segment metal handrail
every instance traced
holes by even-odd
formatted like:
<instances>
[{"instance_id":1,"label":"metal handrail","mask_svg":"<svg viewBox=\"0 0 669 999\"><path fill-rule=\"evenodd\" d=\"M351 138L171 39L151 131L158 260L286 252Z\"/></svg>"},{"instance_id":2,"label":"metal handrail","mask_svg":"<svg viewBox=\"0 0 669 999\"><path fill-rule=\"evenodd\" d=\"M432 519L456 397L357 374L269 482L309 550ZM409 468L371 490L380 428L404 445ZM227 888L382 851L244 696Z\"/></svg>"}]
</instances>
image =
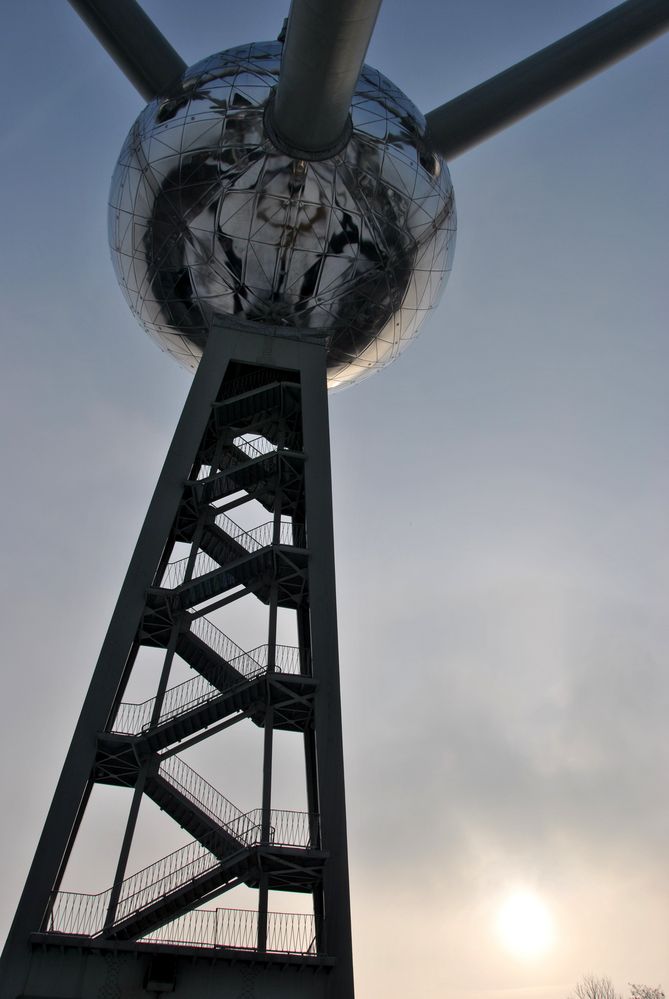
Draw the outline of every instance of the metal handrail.
<instances>
[{"instance_id":1,"label":"metal handrail","mask_svg":"<svg viewBox=\"0 0 669 999\"><path fill-rule=\"evenodd\" d=\"M292 810L272 809L270 813L271 845L296 847L302 849L315 849L319 841L320 819L318 814Z\"/></svg>"},{"instance_id":2,"label":"metal handrail","mask_svg":"<svg viewBox=\"0 0 669 999\"><path fill-rule=\"evenodd\" d=\"M278 672L294 675L301 673L301 661L304 650L299 647L276 644L274 648L274 666ZM260 664L264 671L268 668L270 645L263 645L249 651L248 655Z\"/></svg>"},{"instance_id":3,"label":"metal handrail","mask_svg":"<svg viewBox=\"0 0 669 999\"><path fill-rule=\"evenodd\" d=\"M151 942L237 950L257 950L258 930L258 913L254 910L239 910L218 908L214 910L195 910L146 935L145 939ZM283 913L267 912L267 938L266 951L274 953L317 955L315 915L304 913Z\"/></svg>"},{"instance_id":4,"label":"metal handrail","mask_svg":"<svg viewBox=\"0 0 669 999\"><path fill-rule=\"evenodd\" d=\"M301 443L301 434L298 432L293 432L285 434L280 445L269 441L264 435L249 439L243 436L237 437L233 439L233 444L237 449L245 452L249 457L253 458L261 456L266 456L284 450L294 450L299 448Z\"/></svg>"},{"instance_id":5,"label":"metal handrail","mask_svg":"<svg viewBox=\"0 0 669 999\"><path fill-rule=\"evenodd\" d=\"M165 567L160 585L164 589L175 589L183 584L186 579L186 572L190 559L190 555L184 558L168 563ZM199 551L193 563L191 578L196 578L220 569L222 567L205 552Z\"/></svg>"},{"instance_id":6,"label":"metal handrail","mask_svg":"<svg viewBox=\"0 0 669 999\"><path fill-rule=\"evenodd\" d=\"M211 648L213 652L240 675L236 678L221 666L219 685L215 685L200 675L167 689L164 696L157 725L162 725L174 718L220 697L223 692L229 693L233 689L266 673L269 667L269 646L263 645L246 652L204 616L192 619L189 631ZM138 703L124 702L120 704L112 729L115 734L138 735L148 729L152 720L156 697ZM302 650L293 646L277 645L275 649L274 666L278 671L289 674L300 674Z\"/></svg>"},{"instance_id":7,"label":"metal handrail","mask_svg":"<svg viewBox=\"0 0 669 999\"><path fill-rule=\"evenodd\" d=\"M127 919L221 865L223 856L227 859L261 843L260 828L261 808L239 816L240 835L229 836L228 841L213 833L201 841L195 840L128 877L121 883L114 923ZM82 895L78 893L56 893L50 915L47 931L92 935L102 930L111 896L111 888L96 895ZM318 826L318 817L307 813L284 810L272 810L270 814L271 832L270 845L309 848L314 840L314 832ZM68 907L65 900L70 896L77 900Z\"/></svg>"},{"instance_id":8,"label":"metal handrail","mask_svg":"<svg viewBox=\"0 0 669 999\"><path fill-rule=\"evenodd\" d=\"M196 909L178 917L169 923L144 935L140 939L147 942L231 950L256 950L258 937L258 911L218 908L214 910ZM94 895L62 891L55 893L46 932L86 937L94 936L102 932L110 891ZM268 912L267 917L267 952L316 956L316 918L310 913L280 913Z\"/></svg>"},{"instance_id":9,"label":"metal handrail","mask_svg":"<svg viewBox=\"0 0 669 999\"><path fill-rule=\"evenodd\" d=\"M250 461L274 455L280 450L279 446L273 443L263 436L248 439L242 436L233 438L232 445L238 452L242 452ZM220 458L216 467L209 465L201 465L197 475L197 481L208 479L214 479L221 473L240 463L234 452L227 452ZM297 435L290 435L290 444L297 440Z\"/></svg>"},{"instance_id":10,"label":"metal handrail","mask_svg":"<svg viewBox=\"0 0 669 999\"><path fill-rule=\"evenodd\" d=\"M250 678L262 671L262 665L254 656L252 652L248 653L233 641L206 616L192 618L189 631L208 646L221 659L233 668L245 678Z\"/></svg>"},{"instance_id":11,"label":"metal handrail","mask_svg":"<svg viewBox=\"0 0 669 999\"><path fill-rule=\"evenodd\" d=\"M221 690L200 675L166 690L161 708L160 716L157 721L157 726L162 725L174 718L221 696ZM149 729L156 701L155 697L139 703L124 702L120 704L112 729L115 734L137 735Z\"/></svg>"},{"instance_id":12,"label":"metal handrail","mask_svg":"<svg viewBox=\"0 0 669 999\"><path fill-rule=\"evenodd\" d=\"M187 845L125 879L122 883L115 919L118 922L141 911L167 895L220 866L222 859L196 839ZM242 845L216 841L219 855L223 850L227 858L244 849Z\"/></svg>"},{"instance_id":13,"label":"metal handrail","mask_svg":"<svg viewBox=\"0 0 669 999\"><path fill-rule=\"evenodd\" d=\"M274 453L276 453L278 449L277 445L273 443L263 436L259 436L254 438L248 439L244 437L237 437L233 439L233 446L244 453L252 459Z\"/></svg>"},{"instance_id":14,"label":"metal handrail","mask_svg":"<svg viewBox=\"0 0 669 999\"><path fill-rule=\"evenodd\" d=\"M235 805L182 759L176 755L162 761L157 772L160 776L207 815L229 835L246 847L257 845L261 839L261 823L258 809L245 813Z\"/></svg>"},{"instance_id":15,"label":"metal handrail","mask_svg":"<svg viewBox=\"0 0 669 999\"><path fill-rule=\"evenodd\" d=\"M46 929L46 933L60 933L79 936L94 936L102 930L111 894L111 889L95 895L61 891L52 894L52 902Z\"/></svg>"},{"instance_id":16,"label":"metal handrail","mask_svg":"<svg viewBox=\"0 0 669 999\"><path fill-rule=\"evenodd\" d=\"M213 522L232 540L249 553L254 553L274 543L274 521L269 521L249 530L243 529L224 513L220 513ZM165 565L160 585L163 589L174 589L182 585L186 579L186 571L190 561L190 555ZM305 531L303 525L282 521L279 525L278 544L305 548ZM199 551L192 565L191 578L196 578L219 569L221 565L205 552Z\"/></svg>"},{"instance_id":17,"label":"metal handrail","mask_svg":"<svg viewBox=\"0 0 669 999\"><path fill-rule=\"evenodd\" d=\"M222 860L199 842L195 840L127 878L121 884L119 897L115 913L115 924L138 913L160 899L219 866ZM80 895L76 893L56 892L47 927L47 932L65 932L92 936L102 931L105 923L112 888L95 895ZM240 844L238 848L231 846L225 854L231 856L243 848ZM225 846L216 842L219 853Z\"/></svg>"},{"instance_id":18,"label":"metal handrail","mask_svg":"<svg viewBox=\"0 0 669 999\"><path fill-rule=\"evenodd\" d=\"M216 820L227 834L225 839L218 833L212 833L200 841L194 840L125 879L121 882L115 913L115 924L133 916L168 895L220 866L223 861L262 843L261 830L262 810L258 808L243 814L193 770L191 779L187 772L191 770L181 760L174 764L169 759L160 765L163 776ZM55 893L46 931L92 936L101 931L104 925L112 891L108 889L96 895L62 892ZM318 842L319 816L312 814L288 810L270 810L270 840L265 845L311 848ZM228 823L221 820L221 813L230 817Z\"/></svg>"},{"instance_id":19,"label":"metal handrail","mask_svg":"<svg viewBox=\"0 0 669 999\"><path fill-rule=\"evenodd\" d=\"M223 512L215 518L216 525L248 552L254 552L274 544L274 521L269 521L248 530L242 528ZM304 527L283 520L279 525L278 538L278 543L282 545L304 547Z\"/></svg>"},{"instance_id":20,"label":"metal handrail","mask_svg":"<svg viewBox=\"0 0 669 999\"><path fill-rule=\"evenodd\" d=\"M161 761L158 774L212 819L225 832L247 848L262 843L261 829L262 810L257 808L244 813L180 757L173 756ZM271 809L270 814L270 825L269 844L276 846L289 846L307 849L314 847L318 837L319 819L317 815L295 810Z\"/></svg>"}]
</instances>

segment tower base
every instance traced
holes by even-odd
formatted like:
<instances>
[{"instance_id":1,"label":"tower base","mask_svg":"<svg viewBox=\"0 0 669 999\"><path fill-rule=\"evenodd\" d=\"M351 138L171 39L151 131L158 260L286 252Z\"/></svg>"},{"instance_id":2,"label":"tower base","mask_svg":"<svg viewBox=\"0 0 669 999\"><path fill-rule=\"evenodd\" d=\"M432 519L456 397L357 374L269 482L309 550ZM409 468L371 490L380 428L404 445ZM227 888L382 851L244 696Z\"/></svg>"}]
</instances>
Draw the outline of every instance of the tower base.
<instances>
[{"instance_id":1,"label":"tower base","mask_svg":"<svg viewBox=\"0 0 669 999\"><path fill-rule=\"evenodd\" d=\"M110 947L76 944L65 938L59 940L51 935L34 934L30 943L32 953L27 989L18 999L143 999L150 995L172 994L202 999L328 999L333 959L322 957L308 958L285 954L266 955L261 959L257 953L241 951L130 944Z\"/></svg>"}]
</instances>

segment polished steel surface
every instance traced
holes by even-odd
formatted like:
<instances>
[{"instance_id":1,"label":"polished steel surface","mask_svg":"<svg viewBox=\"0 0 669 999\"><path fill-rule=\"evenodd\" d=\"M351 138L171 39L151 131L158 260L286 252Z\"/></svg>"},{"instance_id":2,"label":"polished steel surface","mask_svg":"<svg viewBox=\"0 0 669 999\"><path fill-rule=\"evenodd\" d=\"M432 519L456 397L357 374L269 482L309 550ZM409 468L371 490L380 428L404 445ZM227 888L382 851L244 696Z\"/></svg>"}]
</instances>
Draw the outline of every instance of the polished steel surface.
<instances>
[{"instance_id":1,"label":"polished steel surface","mask_svg":"<svg viewBox=\"0 0 669 999\"><path fill-rule=\"evenodd\" d=\"M378 71L365 66L352 103L353 136L343 151L329 159L307 163L279 153L264 133L263 112L279 72L281 45L275 42L246 45L212 56L190 68L169 98L151 102L136 121L124 145L112 181L109 216L112 255L118 279L133 312L159 345L187 367L196 368L212 322L220 315L324 332L329 335L328 368L330 388L348 384L382 368L405 348L436 301L450 271L455 241L455 206L448 169L424 142L425 120L407 98Z\"/></svg>"}]
</instances>

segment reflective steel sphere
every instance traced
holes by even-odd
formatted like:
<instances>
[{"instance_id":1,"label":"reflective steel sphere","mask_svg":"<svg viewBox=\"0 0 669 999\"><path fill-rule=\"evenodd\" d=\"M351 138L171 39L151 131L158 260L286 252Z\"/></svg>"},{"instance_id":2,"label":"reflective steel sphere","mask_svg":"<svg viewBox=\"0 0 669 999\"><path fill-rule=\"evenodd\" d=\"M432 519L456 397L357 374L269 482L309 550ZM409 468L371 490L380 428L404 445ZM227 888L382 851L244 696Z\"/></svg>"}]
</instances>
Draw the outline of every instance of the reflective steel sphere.
<instances>
[{"instance_id":1,"label":"reflective steel sphere","mask_svg":"<svg viewBox=\"0 0 669 999\"><path fill-rule=\"evenodd\" d=\"M124 145L112 179L109 214L110 241L116 274L130 307L149 335L186 367L196 368L213 319L224 315L328 332L328 383L333 388L360 379L389 363L415 336L427 311L435 305L450 270L455 242L456 219L453 192L447 167L425 142L425 119L405 96L378 71L365 66L352 103L353 136L342 152L328 159L307 162L290 158L275 149L263 128L264 109L279 72L281 44L255 43L219 53L189 68L169 96L151 102L136 120Z\"/></svg>"}]
</instances>

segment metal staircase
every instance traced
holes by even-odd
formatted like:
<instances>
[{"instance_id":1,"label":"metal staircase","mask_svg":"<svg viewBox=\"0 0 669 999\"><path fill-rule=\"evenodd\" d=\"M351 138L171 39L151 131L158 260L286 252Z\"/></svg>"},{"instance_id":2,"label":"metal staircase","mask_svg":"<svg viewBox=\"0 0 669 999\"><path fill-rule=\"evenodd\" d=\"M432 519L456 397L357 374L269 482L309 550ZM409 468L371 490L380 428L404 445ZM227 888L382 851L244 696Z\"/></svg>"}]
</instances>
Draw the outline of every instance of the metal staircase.
<instances>
[{"instance_id":1,"label":"metal staircase","mask_svg":"<svg viewBox=\"0 0 669 999\"><path fill-rule=\"evenodd\" d=\"M146 777L145 792L154 802L197 840L220 858L226 857L231 849L246 845L259 841L261 829L259 809L245 814L177 755L166 759Z\"/></svg>"},{"instance_id":2,"label":"metal staircase","mask_svg":"<svg viewBox=\"0 0 669 999\"><path fill-rule=\"evenodd\" d=\"M118 947L186 946L251 950L272 983L276 967L267 955L283 951L331 970L336 963L332 948L348 956L348 894L344 830L331 531L328 500L329 464L320 462L322 436L307 452L304 433L326 415L324 380L318 382L322 400L306 419L301 354L279 367L234 359L221 366L217 388L211 375L207 405L194 386L182 419L185 434L200 426L191 452L177 433L142 534L105 643L66 766L72 797L49 818L44 835L50 857L58 857L32 938L39 954L85 947L91 956ZM61 891L61 883L93 784L125 788L129 806L112 887L96 895ZM261 800L250 812L239 808L186 761L192 745L250 721L258 728L262 762ZM189 843L129 877L127 869L142 804L148 798L192 838ZM276 809L272 797L274 732L291 731L303 744L304 770L298 781L299 794L306 787L306 811ZM256 602L251 620L265 618L254 649L243 649L217 625L229 605L239 600ZM207 907L220 895L241 884L257 891L258 910L237 916ZM270 914L269 891L307 893L313 899L313 914ZM136 704L124 695L135 668L155 671L154 695ZM277 642L278 610L291 611L297 642L290 646ZM193 673L181 682L170 682L177 656ZM245 332L238 349L247 350L255 337ZM281 345L281 354L291 359L296 343ZM208 366L203 363L195 377L202 382ZM144 647L155 651L142 659Z\"/></svg>"},{"instance_id":3,"label":"metal staircase","mask_svg":"<svg viewBox=\"0 0 669 999\"><path fill-rule=\"evenodd\" d=\"M178 633L175 650L199 675L166 690L159 709L155 697L140 703L121 703L108 736L132 737L140 755L161 750L233 714L256 708L252 713L253 719L262 725L265 700L282 713L279 727L291 730L303 730L311 714L310 704L315 688L315 680L301 671L306 652L294 646L274 645L274 668L270 673L268 663L270 651L266 644L247 653L205 617L191 619L188 629ZM110 739L103 736L100 742L110 744Z\"/></svg>"},{"instance_id":4,"label":"metal staircase","mask_svg":"<svg viewBox=\"0 0 669 999\"><path fill-rule=\"evenodd\" d=\"M248 872L251 849L240 843L232 844L226 854L218 843L218 852L214 853L196 840L127 878L118 886L117 899L114 904L113 887L95 896L69 892L59 892L54 895L47 923L47 932L83 935L94 940L125 940L136 939L163 925L193 905L240 883L241 876Z\"/></svg>"},{"instance_id":5,"label":"metal staircase","mask_svg":"<svg viewBox=\"0 0 669 999\"><path fill-rule=\"evenodd\" d=\"M62 932L62 928L85 918L87 935L112 940L136 939L161 926L190 906L193 901L200 903L241 883L257 887L264 867L269 874L271 886L278 890L308 891L313 889L326 854L318 848L319 832L318 816L293 811L271 810L267 832L263 837L263 813L258 808L245 813L181 759L173 755L146 776L144 792L193 837L193 841L126 879L117 886L95 896L82 896L76 893L62 892L54 894L49 924L51 932ZM308 863L301 866L299 877L286 878L286 872L298 864L304 851L309 851ZM87 899L85 915L80 911L83 899Z\"/></svg>"},{"instance_id":6,"label":"metal staircase","mask_svg":"<svg viewBox=\"0 0 669 999\"><path fill-rule=\"evenodd\" d=\"M254 499L261 503L269 513L273 513L276 496L271 484L276 477L279 460L276 447L261 437L250 440L239 437L226 447L218 464L218 470L214 472L208 466L201 469L199 478L188 484L196 503L215 503L241 490L245 491ZM298 450L282 449L281 459L284 469L292 466L295 481L299 482L303 475L303 456ZM295 496L288 492L283 501L281 512L290 515L295 508Z\"/></svg>"},{"instance_id":7,"label":"metal staircase","mask_svg":"<svg viewBox=\"0 0 669 999\"><path fill-rule=\"evenodd\" d=\"M245 586L265 603L269 602L271 580L275 578L281 585L280 606L295 608L303 596L307 559L305 532L303 525L284 522L268 522L246 531L224 513L216 515L212 507L212 519L204 520L198 540L199 550L194 559L190 556L165 564L160 583L151 589L147 604L157 610L166 605L173 610L189 609L241 585Z\"/></svg>"},{"instance_id":8,"label":"metal staircase","mask_svg":"<svg viewBox=\"0 0 669 999\"><path fill-rule=\"evenodd\" d=\"M317 818L304 813L258 809L244 813L175 753L173 748L201 737L209 728L250 717L263 727L270 712L273 727L305 732L312 718L317 683L311 675L309 649L266 643L246 652L197 608L240 587L265 603L298 608L304 596L308 567L302 481L303 463L298 426L279 417L275 409L293 411L300 392L296 385L277 381L272 373L262 371L226 387L213 411L214 424L236 428L203 444L195 475L187 482L173 537L192 545L188 557L162 561L146 594L146 606L139 634L141 642L180 656L197 674L141 703L120 702L108 730L99 734L95 776L98 783L138 788L193 837L193 843L111 888L102 936L108 939L133 939L150 932L185 909L241 883L280 890L312 891L320 876L324 860ZM217 504L240 492L243 482L249 499L261 496L274 518L246 530ZM277 489L285 466L292 493Z\"/></svg>"}]
</instances>

